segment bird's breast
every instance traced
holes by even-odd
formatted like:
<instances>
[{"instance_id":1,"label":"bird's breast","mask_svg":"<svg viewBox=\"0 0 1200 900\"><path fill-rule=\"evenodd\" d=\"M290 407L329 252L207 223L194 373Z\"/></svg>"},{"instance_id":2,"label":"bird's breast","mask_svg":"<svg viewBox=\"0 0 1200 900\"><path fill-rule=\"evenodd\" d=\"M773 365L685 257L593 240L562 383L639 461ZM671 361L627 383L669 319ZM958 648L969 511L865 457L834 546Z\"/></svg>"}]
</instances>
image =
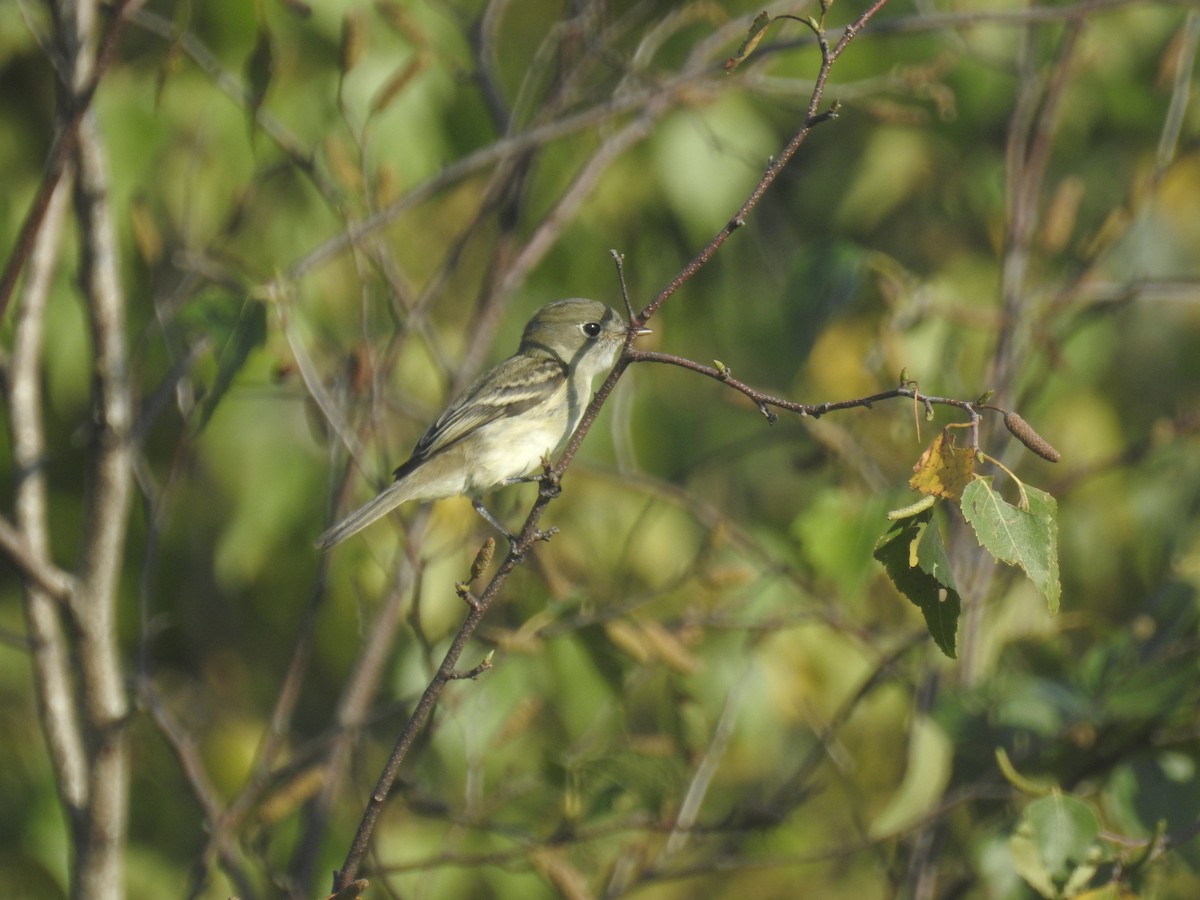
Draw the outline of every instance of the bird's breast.
<instances>
[{"instance_id":1,"label":"bird's breast","mask_svg":"<svg viewBox=\"0 0 1200 900\"><path fill-rule=\"evenodd\" d=\"M541 466L543 457L552 457L570 434L571 416L564 389L545 402L519 415L496 420L478 429L467 451L471 458L466 468L473 493L481 493L506 482L536 472Z\"/></svg>"}]
</instances>

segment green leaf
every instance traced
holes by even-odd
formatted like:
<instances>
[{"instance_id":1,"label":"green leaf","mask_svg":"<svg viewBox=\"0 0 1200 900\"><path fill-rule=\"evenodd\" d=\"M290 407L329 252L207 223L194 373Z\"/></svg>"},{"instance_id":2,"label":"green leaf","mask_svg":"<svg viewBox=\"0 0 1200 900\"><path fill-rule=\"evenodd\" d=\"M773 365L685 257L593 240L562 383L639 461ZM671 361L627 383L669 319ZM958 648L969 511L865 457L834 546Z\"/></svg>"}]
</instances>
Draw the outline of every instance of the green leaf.
<instances>
[{"instance_id":1,"label":"green leaf","mask_svg":"<svg viewBox=\"0 0 1200 900\"><path fill-rule=\"evenodd\" d=\"M1057 545L1057 511L1055 499L1045 492L1026 486L1025 493L1028 499L1028 509L1021 509L1006 502L991 486L991 477L978 476L963 491L961 505L964 516L975 532L980 544L997 558L1011 565L1019 566L1044 596L1051 614L1058 612L1061 591Z\"/></svg>"},{"instance_id":2,"label":"green leaf","mask_svg":"<svg viewBox=\"0 0 1200 900\"><path fill-rule=\"evenodd\" d=\"M1017 872L1044 897L1057 897L1077 893L1094 872L1092 849L1101 829L1097 814L1088 804L1056 791L1031 803L1025 809L1016 831L1010 840L1010 847ZM1069 883L1075 887L1071 892L1064 890Z\"/></svg>"},{"instance_id":3,"label":"green leaf","mask_svg":"<svg viewBox=\"0 0 1200 900\"><path fill-rule=\"evenodd\" d=\"M896 835L910 828L934 810L943 797L953 769L955 745L942 728L929 715L919 714L913 717L908 740L907 761L904 778L889 802L870 825L869 834L874 838Z\"/></svg>"},{"instance_id":4,"label":"green leaf","mask_svg":"<svg viewBox=\"0 0 1200 900\"><path fill-rule=\"evenodd\" d=\"M266 98L275 70L275 61L271 34L265 25L260 23L255 47L243 66L247 85L247 111L252 135L254 132L254 122L257 114Z\"/></svg>"},{"instance_id":5,"label":"green leaf","mask_svg":"<svg viewBox=\"0 0 1200 900\"><path fill-rule=\"evenodd\" d=\"M1001 773L1009 783L1022 792L1035 796L1043 796L1059 789L1054 782L1043 783L1028 777L1019 772L1012 762L1005 748L997 747L994 754Z\"/></svg>"},{"instance_id":6,"label":"green leaf","mask_svg":"<svg viewBox=\"0 0 1200 900\"><path fill-rule=\"evenodd\" d=\"M896 587L921 610L930 633L940 649L950 658L956 658L956 630L961 608L961 600L954 583L939 529L932 526L933 510L926 510L918 515L896 521L876 545L874 556L884 567Z\"/></svg>"},{"instance_id":7,"label":"green leaf","mask_svg":"<svg viewBox=\"0 0 1200 900\"><path fill-rule=\"evenodd\" d=\"M221 352L216 377L204 400L196 427L197 434L206 426L218 404L228 390L237 374L241 371L253 350L264 345L267 337L267 323L266 306L262 301L248 300L243 306L239 317Z\"/></svg>"},{"instance_id":8,"label":"green leaf","mask_svg":"<svg viewBox=\"0 0 1200 900\"><path fill-rule=\"evenodd\" d=\"M347 11L343 16L339 50L340 62L340 74L344 76L354 69L361 60L366 51L367 35L365 17L362 8Z\"/></svg>"},{"instance_id":9,"label":"green leaf","mask_svg":"<svg viewBox=\"0 0 1200 900\"><path fill-rule=\"evenodd\" d=\"M1015 870L1040 896L1053 900L1058 897L1059 893L1038 850L1037 844L1032 834L1021 828L1009 838L1009 849Z\"/></svg>"}]
</instances>

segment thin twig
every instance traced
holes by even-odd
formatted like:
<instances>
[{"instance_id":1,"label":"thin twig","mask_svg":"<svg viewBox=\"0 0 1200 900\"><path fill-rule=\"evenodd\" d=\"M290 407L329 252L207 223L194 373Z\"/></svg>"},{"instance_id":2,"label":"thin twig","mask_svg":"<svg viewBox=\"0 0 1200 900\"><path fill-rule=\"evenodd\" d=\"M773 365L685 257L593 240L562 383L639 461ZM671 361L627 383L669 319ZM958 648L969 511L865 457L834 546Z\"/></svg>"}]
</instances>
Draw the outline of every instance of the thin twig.
<instances>
[{"instance_id":1,"label":"thin twig","mask_svg":"<svg viewBox=\"0 0 1200 900\"><path fill-rule=\"evenodd\" d=\"M221 816L219 792L213 782L194 738L179 720L172 714L154 686L148 679L138 678L137 692L142 704L176 758L193 795L203 810L207 823L218 822ZM225 834L219 843L217 852L221 855L225 870L238 889L240 897L254 897L252 881L235 854L232 843ZM205 881L203 868L198 865L193 877L194 883L198 885Z\"/></svg>"},{"instance_id":2,"label":"thin twig","mask_svg":"<svg viewBox=\"0 0 1200 900\"><path fill-rule=\"evenodd\" d=\"M516 568L522 552L527 551L535 539L523 532L516 544L480 597L478 604L468 605L468 613L450 645L433 678L427 686L402 730L371 794L343 866L335 875L333 891L340 890L356 879L359 867L369 848L374 829L401 766L416 737L431 713L446 684L455 679L457 661L510 573Z\"/></svg>"},{"instance_id":3,"label":"thin twig","mask_svg":"<svg viewBox=\"0 0 1200 900\"><path fill-rule=\"evenodd\" d=\"M384 676L397 631L403 620L403 610L417 573L411 565L402 569L370 626L363 646L356 659L353 671L341 695L334 716L336 728L322 759L323 780L321 790L307 809L302 837L296 843L292 864L289 868L297 892L303 896L311 896L320 850L332 817L334 801L343 782L356 739L367 725L374 699Z\"/></svg>"},{"instance_id":4,"label":"thin twig","mask_svg":"<svg viewBox=\"0 0 1200 900\"><path fill-rule=\"evenodd\" d=\"M735 725L757 664L751 659L727 695L719 717L713 730L709 744L696 767L675 819L674 826L661 852L655 861L654 868L661 868L680 852L686 845L692 830L698 820L701 807L712 781L734 735Z\"/></svg>"},{"instance_id":5,"label":"thin twig","mask_svg":"<svg viewBox=\"0 0 1200 900\"><path fill-rule=\"evenodd\" d=\"M951 406L972 413L976 404L956 398L923 394L911 382L888 390L857 398L813 404L802 403L765 393L735 378L727 367L719 368L698 363L686 358L654 351L628 350L626 357L630 363L656 363L672 365L711 378L728 386L750 399L772 425L777 418L770 408L777 408L815 419L832 412L856 408L870 408L877 403L898 398L908 398L922 404Z\"/></svg>"},{"instance_id":6,"label":"thin twig","mask_svg":"<svg viewBox=\"0 0 1200 900\"><path fill-rule=\"evenodd\" d=\"M1175 78L1171 93L1171 100L1165 116L1156 154L1157 175L1161 177L1177 156L1179 140L1185 120L1194 81L1193 73L1200 36L1200 10L1192 9L1188 13L1180 36Z\"/></svg>"},{"instance_id":7,"label":"thin twig","mask_svg":"<svg viewBox=\"0 0 1200 900\"><path fill-rule=\"evenodd\" d=\"M725 871L789 868L842 859L897 841L903 832L843 841L802 853L750 857L707 854L688 864L673 870L659 870L646 874L639 886L651 881L659 882L700 876ZM510 850L461 854L443 851L421 858L382 867L381 872L392 873L426 871L442 867L471 868L490 866L509 868L528 861L529 854L534 847L561 845L561 835L557 831L534 844L524 843ZM643 836L656 836L670 830L670 824L632 816L627 820L574 831L572 837L576 845L611 839L623 833L632 833L641 841ZM963 804L983 800L1000 800L1008 798L1012 792L1008 788L986 785L958 790L911 824L905 831L915 830L944 818ZM736 822L714 826L693 828L692 834L723 836L735 836L751 830L744 822Z\"/></svg>"}]
</instances>

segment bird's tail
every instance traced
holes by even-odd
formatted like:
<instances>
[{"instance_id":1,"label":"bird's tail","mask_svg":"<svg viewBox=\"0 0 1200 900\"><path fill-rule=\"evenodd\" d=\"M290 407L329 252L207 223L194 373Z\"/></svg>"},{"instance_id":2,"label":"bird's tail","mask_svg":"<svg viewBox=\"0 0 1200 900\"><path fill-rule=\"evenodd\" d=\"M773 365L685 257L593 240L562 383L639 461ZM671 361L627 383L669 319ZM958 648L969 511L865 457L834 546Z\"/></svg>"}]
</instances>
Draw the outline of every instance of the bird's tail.
<instances>
[{"instance_id":1,"label":"bird's tail","mask_svg":"<svg viewBox=\"0 0 1200 900\"><path fill-rule=\"evenodd\" d=\"M411 498L412 492L411 487L403 479L392 484L372 500L352 512L321 534L315 542L318 549L327 550L360 531L384 516L402 503Z\"/></svg>"}]
</instances>

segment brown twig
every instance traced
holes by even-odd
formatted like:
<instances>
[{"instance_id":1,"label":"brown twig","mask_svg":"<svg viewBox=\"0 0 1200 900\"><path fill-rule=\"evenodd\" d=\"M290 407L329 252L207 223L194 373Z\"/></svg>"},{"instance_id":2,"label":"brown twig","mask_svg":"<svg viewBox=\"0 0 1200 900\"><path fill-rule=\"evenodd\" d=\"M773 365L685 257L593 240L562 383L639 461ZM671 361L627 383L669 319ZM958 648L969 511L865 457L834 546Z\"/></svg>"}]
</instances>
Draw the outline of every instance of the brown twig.
<instances>
[{"instance_id":1,"label":"brown twig","mask_svg":"<svg viewBox=\"0 0 1200 900\"><path fill-rule=\"evenodd\" d=\"M847 858L897 841L903 832L848 840L802 853L791 853L761 857L697 854L694 860L675 868L647 872L636 886L732 871L782 869ZM443 867L462 868L492 866L510 868L528 861L531 844L526 843L512 849L466 853L437 852L422 858L385 866L382 871L392 873L426 871ZM608 840L629 832L641 843L648 837L671 832L671 823L634 816L625 820L574 831L571 836L576 844ZM1007 788L985 785L957 790L912 823L904 832L914 831L942 819L964 804L977 801L1006 799L1010 793ZM699 826L690 830L693 835L731 836L756 829L742 821L731 821L715 826ZM556 846L561 844L561 836L557 832L531 845Z\"/></svg>"},{"instance_id":2,"label":"brown twig","mask_svg":"<svg viewBox=\"0 0 1200 900\"><path fill-rule=\"evenodd\" d=\"M321 790L307 809L301 839L297 841L289 871L296 890L303 896L311 895L322 843L326 835L336 797L345 777L357 738L368 724L374 700L386 672L396 633L404 620L403 611L413 583L420 575L413 565L401 571L371 624L365 644L355 661L353 671L339 700L335 713L335 731L321 759L323 777Z\"/></svg>"},{"instance_id":3,"label":"brown twig","mask_svg":"<svg viewBox=\"0 0 1200 900\"><path fill-rule=\"evenodd\" d=\"M528 524L512 551L474 604L468 604L468 613L445 654L441 663L404 726L371 794L342 868L335 874L333 891L340 890L356 879L359 867L369 848L374 829L395 779L416 737L431 713L446 684L457 678L457 661L507 578L520 562L523 551L527 551L536 538L525 533L531 530Z\"/></svg>"},{"instance_id":4,"label":"brown twig","mask_svg":"<svg viewBox=\"0 0 1200 900\"><path fill-rule=\"evenodd\" d=\"M827 112L821 112L826 87L833 64L849 43L888 0L876 0L846 28L838 42L831 49L822 31L817 31L817 40L821 53L822 61L806 112L804 124L788 143L777 158L772 159L760 180L742 205L721 231L669 282L638 316L638 324L646 322L662 305L673 294L705 265L733 233L745 225L747 218L808 137L814 127L836 115L836 105Z\"/></svg>"},{"instance_id":5,"label":"brown twig","mask_svg":"<svg viewBox=\"0 0 1200 900\"><path fill-rule=\"evenodd\" d=\"M137 694L142 704L176 758L193 795L203 810L206 822L210 825L221 820L220 793L212 781L195 738L171 712L155 687L148 678L139 677L137 681ZM231 835L224 833L212 835L209 842L213 847L212 852L220 855L226 872L242 896L253 896L252 881L236 855ZM204 883L206 859L197 864L193 882L198 885Z\"/></svg>"},{"instance_id":6,"label":"brown twig","mask_svg":"<svg viewBox=\"0 0 1200 900\"><path fill-rule=\"evenodd\" d=\"M772 425L777 419L771 408L777 408L815 419L832 412L856 408L870 408L876 403L898 398L907 398L926 405L943 405L955 407L970 412L976 408L976 403L955 398L923 394L910 381L892 389L857 398L813 404L802 403L765 393L735 378L727 367L719 368L698 363L686 358L664 353L632 350L626 352L626 359L632 363L657 363L677 366L723 383L750 399Z\"/></svg>"}]
</instances>

